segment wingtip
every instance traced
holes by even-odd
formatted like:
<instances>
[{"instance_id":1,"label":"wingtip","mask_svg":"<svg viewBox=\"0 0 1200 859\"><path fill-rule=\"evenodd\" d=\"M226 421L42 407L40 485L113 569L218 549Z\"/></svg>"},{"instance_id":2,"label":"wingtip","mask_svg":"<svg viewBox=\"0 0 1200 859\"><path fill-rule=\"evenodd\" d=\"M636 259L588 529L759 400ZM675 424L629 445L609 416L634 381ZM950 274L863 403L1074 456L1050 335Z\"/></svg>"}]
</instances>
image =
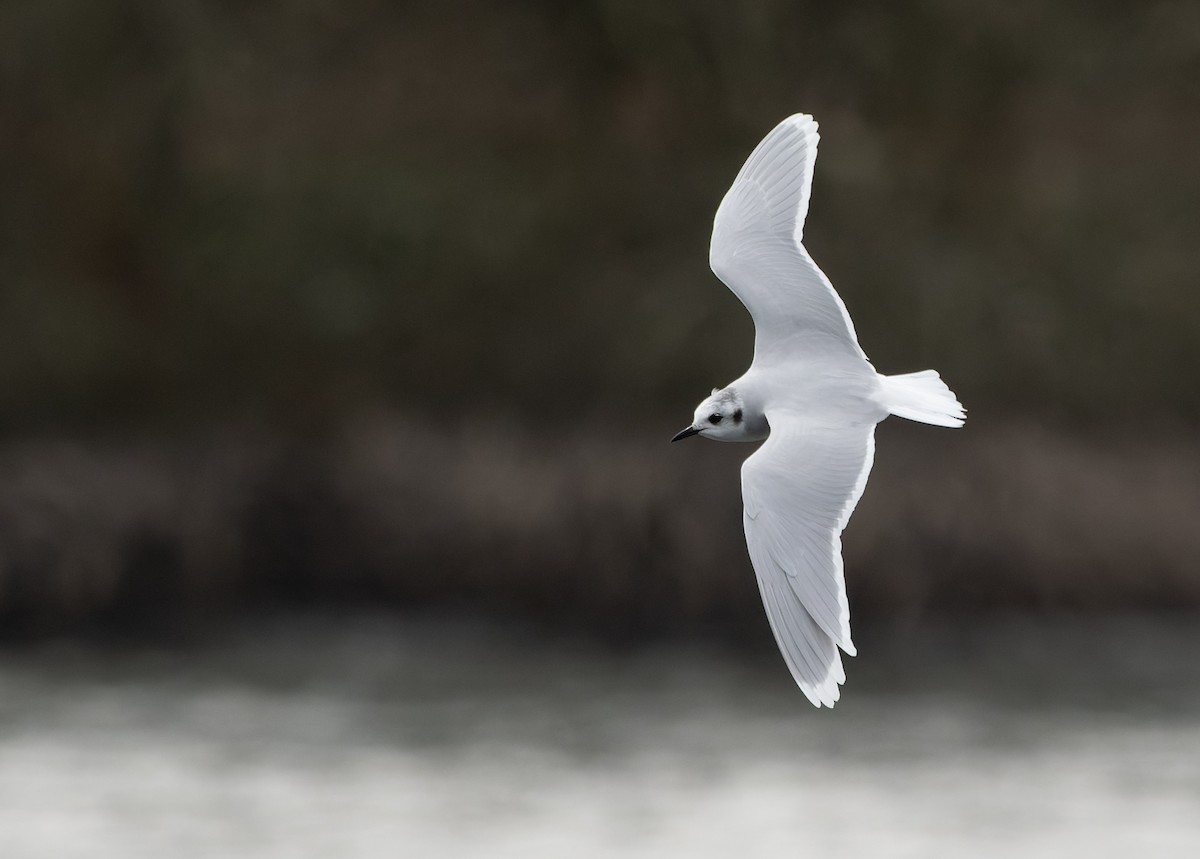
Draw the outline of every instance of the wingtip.
<instances>
[{"instance_id":1,"label":"wingtip","mask_svg":"<svg viewBox=\"0 0 1200 859\"><path fill-rule=\"evenodd\" d=\"M790 116L780 124L790 124L798 128L802 133L815 135L819 138L819 124L811 114L803 113L798 113Z\"/></svg>"},{"instance_id":2,"label":"wingtip","mask_svg":"<svg viewBox=\"0 0 1200 859\"><path fill-rule=\"evenodd\" d=\"M794 676L798 687L813 706L819 708L823 707L832 708L840 699L842 685L846 678L839 659L835 664L836 668L829 673L820 683L815 684L806 682Z\"/></svg>"},{"instance_id":3,"label":"wingtip","mask_svg":"<svg viewBox=\"0 0 1200 859\"><path fill-rule=\"evenodd\" d=\"M813 706L819 709L823 707L832 709L840 699L840 686L836 684L827 684L827 685L811 689L800 687L803 692Z\"/></svg>"}]
</instances>

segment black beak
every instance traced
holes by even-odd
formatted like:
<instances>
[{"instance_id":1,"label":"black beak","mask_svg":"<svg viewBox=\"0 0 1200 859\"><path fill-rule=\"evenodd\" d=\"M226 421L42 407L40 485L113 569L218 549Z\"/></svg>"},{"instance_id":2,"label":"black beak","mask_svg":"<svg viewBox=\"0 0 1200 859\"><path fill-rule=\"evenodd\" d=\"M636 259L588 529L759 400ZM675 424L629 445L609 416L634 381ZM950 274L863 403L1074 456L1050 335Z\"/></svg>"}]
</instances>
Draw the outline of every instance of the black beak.
<instances>
[{"instance_id":1,"label":"black beak","mask_svg":"<svg viewBox=\"0 0 1200 859\"><path fill-rule=\"evenodd\" d=\"M699 433L700 429L690 426L675 435L671 440L673 443L678 441Z\"/></svg>"}]
</instances>

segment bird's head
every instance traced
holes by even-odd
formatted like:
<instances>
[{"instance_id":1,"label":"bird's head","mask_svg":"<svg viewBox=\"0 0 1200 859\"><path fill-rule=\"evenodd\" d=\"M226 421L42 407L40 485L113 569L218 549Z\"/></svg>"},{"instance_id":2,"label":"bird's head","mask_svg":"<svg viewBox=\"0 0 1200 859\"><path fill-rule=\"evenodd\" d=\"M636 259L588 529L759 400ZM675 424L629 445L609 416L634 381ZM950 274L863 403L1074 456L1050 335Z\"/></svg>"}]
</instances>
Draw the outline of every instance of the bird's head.
<instances>
[{"instance_id":1,"label":"bird's head","mask_svg":"<svg viewBox=\"0 0 1200 859\"><path fill-rule=\"evenodd\" d=\"M692 424L677 434L671 441L677 441L693 435L701 435L711 439L723 441L741 441L746 439L746 430L744 418L744 404L741 397L731 388L717 389L696 408Z\"/></svg>"}]
</instances>

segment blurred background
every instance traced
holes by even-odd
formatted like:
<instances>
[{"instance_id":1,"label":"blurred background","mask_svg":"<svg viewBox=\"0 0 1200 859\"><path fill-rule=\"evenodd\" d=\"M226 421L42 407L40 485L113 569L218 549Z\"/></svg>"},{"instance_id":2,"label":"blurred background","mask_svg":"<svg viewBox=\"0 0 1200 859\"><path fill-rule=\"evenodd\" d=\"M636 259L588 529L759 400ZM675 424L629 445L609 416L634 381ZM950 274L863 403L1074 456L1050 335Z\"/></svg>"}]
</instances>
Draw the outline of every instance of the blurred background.
<instances>
[{"instance_id":1,"label":"blurred background","mask_svg":"<svg viewBox=\"0 0 1200 859\"><path fill-rule=\"evenodd\" d=\"M1119 6L1069 3L537 2L19 0L0 4L0 827L7 856L729 855L821 852L868 856L1197 855L1200 793L1200 295L1200 6L1179 0ZM805 243L844 297L865 350L883 373L937 368L971 412L957 433L892 420L879 427L875 472L844 540L858 651L837 709L815 712L794 687L771 639L742 539L738 477L745 446L666 443L709 389L739 376L752 356L752 323L706 267L712 213L748 152L777 121L800 110L816 115L823 132Z\"/></svg>"}]
</instances>

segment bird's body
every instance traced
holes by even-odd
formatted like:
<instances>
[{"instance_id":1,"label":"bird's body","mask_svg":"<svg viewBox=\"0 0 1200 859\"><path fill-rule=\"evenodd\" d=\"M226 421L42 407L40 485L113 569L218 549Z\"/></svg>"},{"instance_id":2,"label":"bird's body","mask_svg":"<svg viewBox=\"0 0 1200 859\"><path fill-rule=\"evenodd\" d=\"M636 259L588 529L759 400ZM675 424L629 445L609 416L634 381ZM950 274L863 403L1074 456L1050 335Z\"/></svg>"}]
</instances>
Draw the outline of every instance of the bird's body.
<instances>
[{"instance_id":1,"label":"bird's body","mask_svg":"<svg viewBox=\"0 0 1200 859\"><path fill-rule=\"evenodd\" d=\"M766 441L742 466L744 524L749 552L776 641L800 689L816 705L833 706L845 679L839 650L853 656L839 537L862 493L874 456L874 425L891 414L943 426L962 426L965 411L933 370L891 377L877 373L859 346L852 322L841 300L801 243L819 135L811 116L797 114L783 121L756 147L723 200L715 217L710 256L711 268L740 299L754 318L756 333L754 361L746 373L699 404L692 424L674 439L700 434L720 441Z\"/></svg>"}]
</instances>

